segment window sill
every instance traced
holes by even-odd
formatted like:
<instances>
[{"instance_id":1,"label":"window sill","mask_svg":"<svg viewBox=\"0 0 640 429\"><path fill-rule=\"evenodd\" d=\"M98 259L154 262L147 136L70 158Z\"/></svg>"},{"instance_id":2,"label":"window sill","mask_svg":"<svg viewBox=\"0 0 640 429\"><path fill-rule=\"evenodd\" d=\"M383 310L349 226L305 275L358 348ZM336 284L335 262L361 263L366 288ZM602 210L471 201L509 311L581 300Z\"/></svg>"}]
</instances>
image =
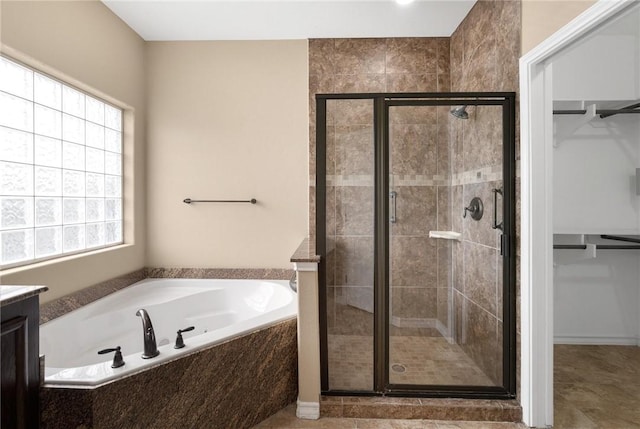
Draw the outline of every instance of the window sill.
<instances>
[{"instance_id":1,"label":"window sill","mask_svg":"<svg viewBox=\"0 0 640 429\"><path fill-rule=\"evenodd\" d=\"M116 252L125 250L134 246L134 243L126 243L118 245L102 248L85 252L59 257L60 258L49 259L42 261L14 267L9 267L0 269L1 275L9 275L22 273L30 270L51 267L60 264L62 264L83 258L92 257L110 252Z\"/></svg>"}]
</instances>

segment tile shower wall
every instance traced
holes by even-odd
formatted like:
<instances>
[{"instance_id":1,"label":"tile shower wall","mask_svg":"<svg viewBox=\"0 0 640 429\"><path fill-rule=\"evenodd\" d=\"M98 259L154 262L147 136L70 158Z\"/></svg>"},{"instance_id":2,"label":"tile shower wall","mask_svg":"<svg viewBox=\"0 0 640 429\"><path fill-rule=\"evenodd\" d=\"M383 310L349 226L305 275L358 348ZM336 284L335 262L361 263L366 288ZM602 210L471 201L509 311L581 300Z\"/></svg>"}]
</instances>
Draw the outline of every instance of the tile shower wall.
<instances>
[{"instance_id":1,"label":"tile shower wall","mask_svg":"<svg viewBox=\"0 0 640 429\"><path fill-rule=\"evenodd\" d=\"M465 351L496 384L502 383L502 264L499 249L499 231L491 229L493 206L492 188L502 188L502 131L500 109L492 106L469 107L469 120L452 121L452 228L463 233L462 241L453 245L454 285L453 293L456 322L455 338ZM475 91L518 91L518 61L520 49L520 18L521 10L519 1L478 1L451 37L451 89L456 92ZM463 208L476 195L484 201L485 216L478 222L462 218Z\"/></svg>"},{"instance_id":2,"label":"tile shower wall","mask_svg":"<svg viewBox=\"0 0 640 429\"><path fill-rule=\"evenodd\" d=\"M451 290L446 269L440 269L432 261L449 264L446 246L438 247L426 239L428 231L449 223L449 199L447 185L449 162L447 109L430 108L425 114L397 114L392 121L391 132L397 143L393 155L393 179L398 192L398 211L409 215L404 221L393 225L392 265L396 274L392 281L398 288L393 290L393 310L398 322L441 319L445 322ZM373 108L371 100L347 101L340 100L327 103L327 220L329 309L328 320L330 334L372 335L373 285ZM310 129L310 238L315 241L315 93L379 92L433 92L450 90L449 38L399 38L395 39L317 39L309 41ZM419 145L413 143L416 139L425 144Z\"/></svg>"},{"instance_id":3,"label":"tile shower wall","mask_svg":"<svg viewBox=\"0 0 640 429\"><path fill-rule=\"evenodd\" d=\"M447 108L405 106L390 108L390 189L396 192L397 219L391 226L390 250L391 290L391 322L393 327L420 328L438 328L443 335L448 336L448 303L450 298L449 264L450 247L442 240L435 240L428 237L429 231L441 228L449 229L450 210L449 199L450 186L449 143L449 116ZM402 330L394 329L392 335L402 334Z\"/></svg>"},{"instance_id":4,"label":"tile shower wall","mask_svg":"<svg viewBox=\"0 0 640 429\"><path fill-rule=\"evenodd\" d=\"M427 310L442 332L451 327L449 307L453 301L455 336L469 355L496 383L500 383L502 317L499 310L502 306L499 274L502 270L496 234L487 223L480 225L463 224L461 214L465 203L477 194L485 201L487 213L492 211L492 188L501 186L501 156L496 135L491 128L492 123L501 133L500 120L491 107L478 110L467 123L453 120L444 109L437 111L437 121L450 121L450 127L438 126L437 148L430 153L429 158L436 156L436 174L442 176L449 171L443 182L419 183L426 177L407 177L407 192L434 192L437 204L436 229L463 231L463 241L457 244L438 239L435 249L423 249L426 256L438 258L435 272L424 272L432 288L435 282L436 308ZM451 38L431 39L369 39L351 40L337 39L309 40L310 128L310 237L315 240L315 93L410 91L518 91L518 60L520 51L521 1L481 1L477 3ZM362 322L344 326L340 320L355 320L353 312L361 311L354 307L335 304L347 301L340 279L333 276L327 282L333 289L329 297L329 326L335 334L372 335L372 321L370 317L361 318ZM339 187L335 181L329 193L337 197L327 199L327 211L336 215L327 219L327 230L338 238L336 201L350 192L359 193L346 185L353 185L362 177L346 177ZM328 254L329 272L345 272L333 269L338 251ZM360 244L355 246L365 253L372 254L372 247L365 246L366 240L360 237ZM373 207L359 205L360 214L372 214ZM372 267L360 264L353 270L372 273ZM352 106L345 111L355 114L365 107ZM328 145L335 145L335 135L328 135ZM366 151L359 154L361 160L373 155ZM364 123L354 121L350 125L370 126L370 122ZM516 210L516 226L519 222L519 206ZM338 118L347 119L342 112L336 114ZM367 237L371 237L368 231L360 230ZM351 216L346 222L355 225ZM329 154L328 163L335 162ZM428 209L413 207L421 212Z\"/></svg>"},{"instance_id":5,"label":"tile shower wall","mask_svg":"<svg viewBox=\"0 0 640 429\"><path fill-rule=\"evenodd\" d=\"M315 124L316 120L315 95L320 93L381 92L450 91L449 62L449 38L398 38L395 39L309 39L309 81L310 143L309 147L310 197L309 231L312 241L315 241L315 183L316 163ZM362 109L371 111L371 107L361 104L346 111L355 114L354 120L365 113ZM344 118L343 123L349 122L348 118Z\"/></svg>"}]
</instances>

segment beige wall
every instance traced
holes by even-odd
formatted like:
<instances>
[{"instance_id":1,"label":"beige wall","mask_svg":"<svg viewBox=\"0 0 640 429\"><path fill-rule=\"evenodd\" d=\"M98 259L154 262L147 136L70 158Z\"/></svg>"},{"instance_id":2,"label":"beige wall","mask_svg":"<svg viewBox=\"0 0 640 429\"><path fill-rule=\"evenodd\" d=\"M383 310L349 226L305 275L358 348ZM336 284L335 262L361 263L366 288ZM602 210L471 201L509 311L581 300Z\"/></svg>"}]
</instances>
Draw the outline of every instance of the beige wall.
<instances>
[{"instance_id":1,"label":"beige wall","mask_svg":"<svg viewBox=\"0 0 640 429\"><path fill-rule=\"evenodd\" d=\"M540 43L595 3L595 0L582 0L570 1L548 0L522 0L522 54L525 54Z\"/></svg>"},{"instance_id":2,"label":"beige wall","mask_svg":"<svg viewBox=\"0 0 640 429\"><path fill-rule=\"evenodd\" d=\"M145 206L144 192L145 180L145 72L144 41L99 1L1 1L1 32L2 52L126 108L125 149L125 215L125 238L127 245L82 256L70 257L33 265L28 268L15 268L1 272L0 284L43 284L51 289L41 297L41 301L48 301L94 284L145 267L145 230L144 226Z\"/></svg>"},{"instance_id":3,"label":"beige wall","mask_svg":"<svg viewBox=\"0 0 640 429\"><path fill-rule=\"evenodd\" d=\"M136 175L126 182L127 246L2 272L0 284L45 284L51 289L43 298L43 302L148 265L168 267L289 267L289 256L307 232L307 164L299 161L308 159L307 99L307 43L303 41L253 42L204 42L146 43L98 1L1 1L0 40L3 52L129 108L129 116L135 118L135 125L129 128L125 170ZM526 52L592 4L592 1L523 0L522 52ZM184 205L183 198L258 198L259 205ZM145 119L150 120L148 154L145 148ZM149 98L144 95L147 72ZM155 185L145 188L145 178ZM145 202L150 212L145 219ZM144 170L148 158L149 173Z\"/></svg>"},{"instance_id":4,"label":"beige wall","mask_svg":"<svg viewBox=\"0 0 640 429\"><path fill-rule=\"evenodd\" d=\"M148 265L153 267L268 268L290 268L290 257L307 233L308 128L307 85L307 41L165 42L147 43L148 87L148 183L153 184L147 188L148 218ZM258 205L209 203L187 205L182 202L187 197L194 199L258 199Z\"/></svg>"}]
</instances>

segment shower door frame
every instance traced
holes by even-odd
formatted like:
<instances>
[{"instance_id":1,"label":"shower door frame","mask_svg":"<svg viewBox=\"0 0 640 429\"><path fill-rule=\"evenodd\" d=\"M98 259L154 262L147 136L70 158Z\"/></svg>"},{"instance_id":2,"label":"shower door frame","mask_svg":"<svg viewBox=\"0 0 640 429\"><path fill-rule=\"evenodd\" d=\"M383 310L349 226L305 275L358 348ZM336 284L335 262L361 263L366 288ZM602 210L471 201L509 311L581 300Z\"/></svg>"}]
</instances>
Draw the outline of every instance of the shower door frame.
<instances>
[{"instance_id":1,"label":"shower door frame","mask_svg":"<svg viewBox=\"0 0 640 429\"><path fill-rule=\"evenodd\" d=\"M510 399L516 397L516 309L515 182L516 172L515 149L515 92L449 92L445 93L368 93L316 94L316 253L320 255L319 272L319 304L321 391L322 395L348 396L451 397L485 399ZM389 106L454 106L458 105L482 106L487 105L502 106L503 150L503 232L501 242L501 253L503 257L503 353L502 386L442 385L402 385L389 383L389 336L390 312L389 241L390 237L389 214L389 150L390 146L389 125ZM374 264L373 391L333 390L329 388L326 261L326 127L327 100L373 100L374 180Z\"/></svg>"}]
</instances>

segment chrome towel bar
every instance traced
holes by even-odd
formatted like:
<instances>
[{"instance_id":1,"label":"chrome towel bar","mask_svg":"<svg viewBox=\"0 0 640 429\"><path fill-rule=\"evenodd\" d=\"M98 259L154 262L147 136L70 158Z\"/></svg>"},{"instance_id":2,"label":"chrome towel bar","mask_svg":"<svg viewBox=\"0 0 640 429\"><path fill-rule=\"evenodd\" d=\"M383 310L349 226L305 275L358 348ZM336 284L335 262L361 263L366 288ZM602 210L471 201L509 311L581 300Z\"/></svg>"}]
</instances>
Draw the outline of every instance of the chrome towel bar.
<instances>
[{"instance_id":1,"label":"chrome towel bar","mask_svg":"<svg viewBox=\"0 0 640 429\"><path fill-rule=\"evenodd\" d=\"M187 198L182 201L187 204L196 203L200 203L204 202L209 203L246 203L257 204L257 199L253 198L249 200L194 200L190 198Z\"/></svg>"}]
</instances>

